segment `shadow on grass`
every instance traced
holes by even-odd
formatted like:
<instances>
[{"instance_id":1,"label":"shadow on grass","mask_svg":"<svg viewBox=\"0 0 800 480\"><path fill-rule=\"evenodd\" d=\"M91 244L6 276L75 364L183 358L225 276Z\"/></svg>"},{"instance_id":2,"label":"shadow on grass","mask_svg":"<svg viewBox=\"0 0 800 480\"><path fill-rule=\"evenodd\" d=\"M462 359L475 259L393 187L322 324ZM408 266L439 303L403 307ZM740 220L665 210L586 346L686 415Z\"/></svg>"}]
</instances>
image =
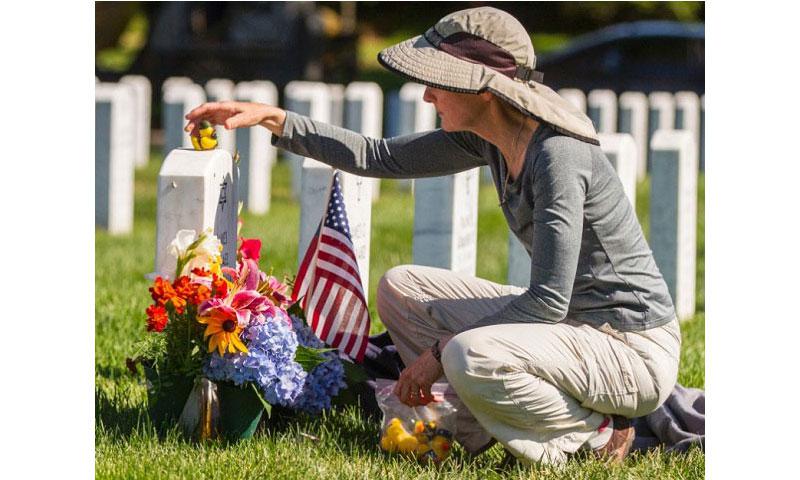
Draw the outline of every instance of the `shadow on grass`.
<instances>
[{"instance_id":1,"label":"shadow on grass","mask_svg":"<svg viewBox=\"0 0 800 480\"><path fill-rule=\"evenodd\" d=\"M95 420L97 428L102 429L108 437L118 440L127 438L143 428L154 432L146 411L145 403L134 401L139 395L133 395L132 388L118 387L110 391L95 387Z\"/></svg>"}]
</instances>

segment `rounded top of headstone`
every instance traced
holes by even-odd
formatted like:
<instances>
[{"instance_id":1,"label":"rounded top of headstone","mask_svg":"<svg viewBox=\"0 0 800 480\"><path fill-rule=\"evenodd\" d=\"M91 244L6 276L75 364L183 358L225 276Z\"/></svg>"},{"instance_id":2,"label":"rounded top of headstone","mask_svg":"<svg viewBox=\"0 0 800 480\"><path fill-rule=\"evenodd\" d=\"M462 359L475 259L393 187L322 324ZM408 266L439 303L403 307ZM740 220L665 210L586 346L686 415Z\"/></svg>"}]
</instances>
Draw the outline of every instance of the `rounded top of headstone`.
<instances>
[{"instance_id":1,"label":"rounded top of headstone","mask_svg":"<svg viewBox=\"0 0 800 480\"><path fill-rule=\"evenodd\" d=\"M596 89L590 91L587 98L590 103L599 102L604 102L616 99L616 94L613 90L605 89Z\"/></svg>"},{"instance_id":2,"label":"rounded top of headstone","mask_svg":"<svg viewBox=\"0 0 800 480\"><path fill-rule=\"evenodd\" d=\"M163 101L167 103L180 103L185 102L194 103L198 106L205 101L205 90L199 85L192 83L176 82L162 88Z\"/></svg>"},{"instance_id":3,"label":"rounded top of headstone","mask_svg":"<svg viewBox=\"0 0 800 480\"><path fill-rule=\"evenodd\" d=\"M276 104L278 94L277 89L273 83L268 81L250 81L248 82L241 82L237 84L234 90L234 97L238 100L242 100L270 104Z\"/></svg>"},{"instance_id":4,"label":"rounded top of headstone","mask_svg":"<svg viewBox=\"0 0 800 480\"><path fill-rule=\"evenodd\" d=\"M688 153L694 151L695 145L695 140L693 135L690 131L684 130L657 130L653 135L650 146L651 150L675 150Z\"/></svg>"},{"instance_id":5,"label":"rounded top of headstone","mask_svg":"<svg viewBox=\"0 0 800 480\"><path fill-rule=\"evenodd\" d=\"M613 151L618 152L629 151L635 153L637 149L634 137L628 133L598 133L598 137L600 142L601 148L605 151Z\"/></svg>"},{"instance_id":6,"label":"rounded top of headstone","mask_svg":"<svg viewBox=\"0 0 800 480\"><path fill-rule=\"evenodd\" d=\"M627 105L637 103L647 103L647 97L644 93L640 92L632 91L627 91L622 93L619 97L619 101L620 105Z\"/></svg>"},{"instance_id":7,"label":"rounded top of headstone","mask_svg":"<svg viewBox=\"0 0 800 480\"><path fill-rule=\"evenodd\" d=\"M330 93L327 84L321 82L301 81L295 80L287 83L284 90L285 94L288 96L299 98L308 98L326 96Z\"/></svg>"},{"instance_id":8,"label":"rounded top of headstone","mask_svg":"<svg viewBox=\"0 0 800 480\"><path fill-rule=\"evenodd\" d=\"M699 105L699 97L695 92L691 91L679 91L674 94L674 97L677 104L682 105Z\"/></svg>"},{"instance_id":9,"label":"rounded top of headstone","mask_svg":"<svg viewBox=\"0 0 800 480\"><path fill-rule=\"evenodd\" d=\"M96 101L105 101L120 102L134 101L136 93L132 85L125 83L99 82L95 84L95 95Z\"/></svg>"},{"instance_id":10,"label":"rounded top of headstone","mask_svg":"<svg viewBox=\"0 0 800 480\"><path fill-rule=\"evenodd\" d=\"M424 93L426 87L420 84L411 82L406 82L408 83L403 84L399 91L400 99L404 101L415 101L421 99Z\"/></svg>"},{"instance_id":11,"label":"rounded top of headstone","mask_svg":"<svg viewBox=\"0 0 800 480\"><path fill-rule=\"evenodd\" d=\"M345 94L346 98L358 98L369 95L378 96L382 95L382 91L379 85L374 82L360 82L352 82L348 84L345 90Z\"/></svg>"},{"instance_id":12,"label":"rounded top of headstone","mask_svg":"<svg viewBox=\"0 0 800 480\"><path fill-rule=\"evenodd\" d=\"M656 91L649 93L648 98L649 102L654 105L674 105L675 100L673 94L669 92L661 91Z\"/></svg>"}]
</instances>

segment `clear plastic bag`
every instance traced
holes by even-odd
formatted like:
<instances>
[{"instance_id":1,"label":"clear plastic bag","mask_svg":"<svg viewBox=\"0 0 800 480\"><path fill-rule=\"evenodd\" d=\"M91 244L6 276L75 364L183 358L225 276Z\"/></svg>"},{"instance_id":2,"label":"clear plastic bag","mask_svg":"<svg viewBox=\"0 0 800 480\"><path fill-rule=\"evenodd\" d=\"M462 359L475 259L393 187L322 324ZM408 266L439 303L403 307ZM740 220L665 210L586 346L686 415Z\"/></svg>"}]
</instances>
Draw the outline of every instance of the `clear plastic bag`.
<instances>
[{"instance_id":1,"label":"clear plastic bag","mask_svg":"<svg viewBox=\"0 0 800 480\"><path fill-rule=\"evenodd\" d=\"M434 400L426 405L413 407L403 404L393 392L396 381L384 379L377 379L376 398L383 415L380 439L380 446L384 451L406 455L424 462L440 463L449 457L454 438L457 408L448 400L453 393L445 391L449 388L447 383L436 383L432 385L431 390Z\"/></svg>"}]
</instances>

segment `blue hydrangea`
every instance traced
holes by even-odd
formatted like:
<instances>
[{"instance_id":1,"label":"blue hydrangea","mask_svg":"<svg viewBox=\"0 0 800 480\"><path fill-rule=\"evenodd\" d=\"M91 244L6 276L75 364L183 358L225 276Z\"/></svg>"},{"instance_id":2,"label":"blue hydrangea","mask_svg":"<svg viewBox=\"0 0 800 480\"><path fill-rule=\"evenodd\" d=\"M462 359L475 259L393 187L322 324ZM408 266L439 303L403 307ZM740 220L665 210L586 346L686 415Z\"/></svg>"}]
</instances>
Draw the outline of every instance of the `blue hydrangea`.
<instances>
[{"instance_id":1,"label":"blue hydrangea","mask_svg":"<svg viewBox=\"0 0 800 480\"><path fill-rule=\"evenodd\" d=\"M230 381L238 386L247 383L253 383L260 389L266 401L274 405L291 406L303 390L307 374L294 359L298 343L297 337L283 316L278 317L267 317L263 323L253 323L243 331L242 338L248 349L249 353L226 353L223 357L215 352L210 354L204 368L204 373L211 381Z\"/></svg>"},{"instance_id":2,"label":"blue hydrangea","mask_svg":"<svg viewBox=\"0 0 800 480\"><path fill-rule=\"evenodd\" d=\"M311 370L305 380L302 392L294 402L292 406L297 409L316 414L331 407L331 399L337 395L341 389L346 388L344 367L335 350L321 354L328 359ZM297 339L301 345L313 348L326 348L324 344L300 318L292 316L292 325L296 333Z\"/></svg>"}]
</instances>

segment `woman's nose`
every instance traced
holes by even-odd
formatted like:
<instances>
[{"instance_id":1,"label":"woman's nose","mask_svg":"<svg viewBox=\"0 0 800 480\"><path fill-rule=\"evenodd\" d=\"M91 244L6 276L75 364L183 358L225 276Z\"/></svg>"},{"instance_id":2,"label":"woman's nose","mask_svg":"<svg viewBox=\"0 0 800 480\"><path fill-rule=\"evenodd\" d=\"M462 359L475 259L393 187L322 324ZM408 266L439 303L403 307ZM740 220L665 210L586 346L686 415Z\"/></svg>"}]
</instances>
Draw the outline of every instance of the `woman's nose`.
<instances>
[{"instance_id":1,"label":"woman's nose","mask_svg":"<svg viewBox=\"0 0 800 480\"><path fill-rule=\"evenodd\" d=\"M426 87L424 91L423 98L424 101L430 103L434 103L435 98L432 91L431 87Z\"/></svg>"}]
</instances>

